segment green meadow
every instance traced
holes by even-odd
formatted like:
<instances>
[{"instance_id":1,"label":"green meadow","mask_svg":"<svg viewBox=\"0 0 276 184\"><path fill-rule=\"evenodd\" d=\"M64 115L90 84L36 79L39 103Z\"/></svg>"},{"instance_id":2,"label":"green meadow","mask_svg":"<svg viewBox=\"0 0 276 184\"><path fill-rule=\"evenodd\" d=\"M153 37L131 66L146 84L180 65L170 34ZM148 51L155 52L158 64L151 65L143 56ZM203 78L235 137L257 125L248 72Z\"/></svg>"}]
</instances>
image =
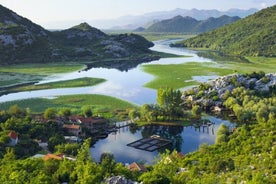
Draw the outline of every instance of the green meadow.
<instances>
[{"instance_id":1,"label":"green meadow","mask_svg":"<svg viewBox=\"0 0 276 184\"><path fill-rule=\"evenodd\" d=\"M83 106L88 106L92 108L93 113L101 114L110 113L117 113L124 110L132 108L136 108L138 106L113 97L102 95L90 94L85 95L73 95L59 96L52 99L40 98L29 99L13 101L9 102L0 103L0 109L5 110L9 109L12 105L16 104L22 108L29 108L33 112L37 113L41 113L45 111L45 109L49 108L53 108L59 110L64 108L68 108L73 111L71 112L80 113Z\"/></svg>"}]
</instances>

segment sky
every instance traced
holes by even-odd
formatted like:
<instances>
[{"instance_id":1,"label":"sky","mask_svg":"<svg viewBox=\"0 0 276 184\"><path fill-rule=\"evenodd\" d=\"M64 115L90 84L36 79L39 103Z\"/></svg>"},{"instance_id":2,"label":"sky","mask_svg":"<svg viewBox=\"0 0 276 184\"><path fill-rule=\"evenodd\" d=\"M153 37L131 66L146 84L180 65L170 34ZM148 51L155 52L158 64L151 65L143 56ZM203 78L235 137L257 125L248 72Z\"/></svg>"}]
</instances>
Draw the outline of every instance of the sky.
<instances>
[{"instance_id":1,"label":"sky","mask_svg":"<svg viewBox=\"0 0 276 184\"><path fill-rule=\"evenodd\" d=\"M199 9L210 9L227 10L233 8L246 9L253 8L262 9L276 4L276 0L0 0L0 4L14 11L18 14L31 20L36 23L46 27L49 22L80 20L85 21L100 19L114 19L122 16L131 15L141 15L149 12L173 10L177 8L188 9L196 8Z\"/></svg>"}]
</instances>

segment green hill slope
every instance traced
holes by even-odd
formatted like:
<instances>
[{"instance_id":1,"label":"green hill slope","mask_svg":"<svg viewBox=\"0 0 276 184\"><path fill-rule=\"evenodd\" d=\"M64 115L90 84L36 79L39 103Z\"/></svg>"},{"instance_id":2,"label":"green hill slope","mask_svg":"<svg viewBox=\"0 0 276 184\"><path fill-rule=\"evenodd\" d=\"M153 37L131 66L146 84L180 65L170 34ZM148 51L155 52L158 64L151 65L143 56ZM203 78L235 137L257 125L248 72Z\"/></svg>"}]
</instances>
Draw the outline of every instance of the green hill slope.
<instances>
[{"instance_id":1,"label":"green hill slope","mask_svg":"<svg viewBox=\"0 0 276 184\"><path fill-rule=\"evenodd\" d=\"M271 7L264 9L252 15L238 21L232 24L216 29L216 30L199 35L198 36L176 44L176 46L181 46L195 48L204 48L221 51L222 53L230 55L262 56L275 57L276 55L276 5Z\"/></svg>"},{"instance_id":2,"label":"green hill slope","mask_svg":"<svg viewBox=\"0 0 276 184\"><path fill-rule=\"evenodd\" d=\"M18 15L14 12L0 5L0 65L5 65L23 63L58 62L56 61L84 61L107 60L119 60L124 63L133 60L139 60L141 62L160 58L148 48L154 45L141 36L132 34L108 35L97 29L92 27L86 23L81 23L81 24L65 30L52 32L46 30L40 26L35 24L29 20ZM109 66L112 67L113 63L109 61Z\"/></svg>"},{"instance_id":3,"label":"green hill slope","mask_svg":"<svg viewBox=\"0 0 276 184\"><path fill-rule=\"evenodd\" d=\"M152 25L144 31L147 32L163 32L184 33L199 33L209 31L222 26L236 21L240 19L239 17L230 17L225 15L220 17L216 18L211 17L206 20L199 21L193 18L189 17L187 17L177 16L171 19L161 21L156 23Z\"/></svg>"}]
</instances>

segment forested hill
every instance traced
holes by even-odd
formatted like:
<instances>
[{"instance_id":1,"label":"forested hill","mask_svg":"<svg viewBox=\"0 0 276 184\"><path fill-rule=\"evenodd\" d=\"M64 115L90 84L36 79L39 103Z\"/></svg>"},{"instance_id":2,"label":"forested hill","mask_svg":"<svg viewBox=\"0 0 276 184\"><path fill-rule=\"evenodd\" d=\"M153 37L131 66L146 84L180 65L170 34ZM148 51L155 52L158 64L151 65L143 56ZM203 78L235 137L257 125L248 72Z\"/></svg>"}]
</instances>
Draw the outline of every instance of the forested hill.
<instances>
[{"instance_id":1,"label":"forested hill","mask_svg":"<svg viewBox=\"0 0 276 184\"><path fill-rule=\"evenodd\" d=\"M264 9L252 15L240 20L236 22L206 33L198 35L198 36L176 44L176 46L181 46L195 48L205 48L213 50L217 50L229 55L261 56L276 57L276 4L274 6Z\"/></svg>"},{"instance_id":2,"label":"forested hill","mask_svg":"<svg viewBox=\"0 0 276 184\"><path fill-rule=\"evenodd\" d=\"M124 58L128 58L129 61L141 58L141 54L145 60L151 60L151 58L156 58L148 48L154 45L142 37L134 34L107 35L99 30L90 26L86 22L68 29L61 31L51 32L25 18L18 15L14 12L0 5L0 65L6 65L20 63L49 62L57 61L88 60L86 61L108 59L112 60L117 59L122 62ZM112 66L112 61L108 63ZM140 59L141 63L144 59Z\"/></svg>"},{"instance_id":3,"label":"forested hill","mask_svg":"<svg viewBox=\"0 0 276 184\"><path fill-rule=\"evenodd\" d=\"M236 17L232 17L225 15L224 15L217 18L211 17L205 20L197 20L191 17L187 17L177 16L171 19L164 20L156 23L152 25L148 28L143 31L150 32L164 32L185 33L200 33L204 32L209 31L222 26L236 21L240 19L239 17L235 16Z\"/></svg>"}]
</instances>

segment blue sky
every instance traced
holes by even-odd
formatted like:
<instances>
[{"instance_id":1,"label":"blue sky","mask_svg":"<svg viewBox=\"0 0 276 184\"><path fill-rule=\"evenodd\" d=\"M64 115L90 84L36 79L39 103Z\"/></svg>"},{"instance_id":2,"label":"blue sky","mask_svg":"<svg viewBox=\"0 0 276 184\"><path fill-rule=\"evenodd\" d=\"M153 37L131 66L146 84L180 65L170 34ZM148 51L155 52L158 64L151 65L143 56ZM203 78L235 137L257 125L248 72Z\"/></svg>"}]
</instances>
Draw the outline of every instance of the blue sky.
<instances>
[{"instance_id":1,"label":"blue sky","mask_svg":"<svg viewBox=\"0 0 276 184\"><path fill-rule=\"evenodd\" d=\"M171 10L178 8L187 9L197 8L198 9L210 9L227 10L233 8L247 9L252 8L256 8L261 9L276 4L276 0L0 0L0 4L33 21L44 26L47 22L56 21L81 20L85 21L97 19L114 19L126 15L140 15L149 12Z\"/></svg>"}]
</instances>

